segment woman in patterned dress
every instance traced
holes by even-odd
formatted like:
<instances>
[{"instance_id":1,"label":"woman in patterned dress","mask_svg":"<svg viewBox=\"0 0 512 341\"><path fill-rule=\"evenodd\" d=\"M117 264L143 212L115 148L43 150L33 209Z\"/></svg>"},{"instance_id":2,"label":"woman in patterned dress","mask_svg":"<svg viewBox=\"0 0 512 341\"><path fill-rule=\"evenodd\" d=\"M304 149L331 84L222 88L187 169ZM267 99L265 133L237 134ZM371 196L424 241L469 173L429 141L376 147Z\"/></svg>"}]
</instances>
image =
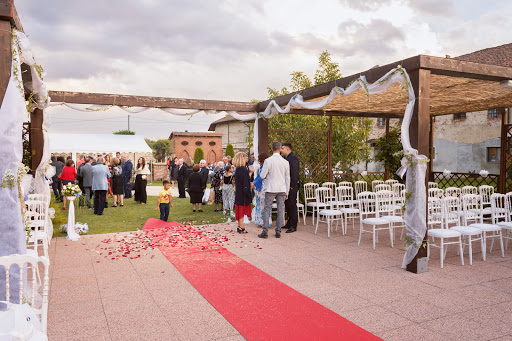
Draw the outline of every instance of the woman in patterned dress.
<instances>
[{"instance_id":1,"label":"woman in patterned dress","mask_svg":"<svg viewBox=\"0 0 512 341\"><path fill-rule=\"evenodd\" d=\"M211 181L211 187L214 191L215 195L214 197L215 209L214 211L217 212L221 210L223 205L222 186L224 171L224 163L221 161L217 163L217 166L214 171L214 174Z\"/></svg>"},{"instance_id":2,"label":"woman in patterned dress","mask_svg":"<svg viewBox=\"0 0 512 341\"><path fill-rule=\"evenodd\" d=\"M255 195L255 203L253 219L256 225L263 226L263 212L265 201L265 193L263 190L263 186L265 179L263 180L260 192L254 187ZM265 159L268 158L268 154L264 153L260 153L258 156L259 169L256 171L258 178L262 169Z\"/></svg>"},{"instance_id":3,"label":"woman in patterned dress","mask_svg":"<svg viewBox=\"0 0 512 341\"><path fill-rule=\"evenodd\" d=\"M230 215L233 215L234 203L235 199L234 184L234 180L233 167L229 164L225 166L225 171L223 177L222 191L223 205L223 214L226 215L228 210L230 211Z\"/></svg>"}]
</instances>

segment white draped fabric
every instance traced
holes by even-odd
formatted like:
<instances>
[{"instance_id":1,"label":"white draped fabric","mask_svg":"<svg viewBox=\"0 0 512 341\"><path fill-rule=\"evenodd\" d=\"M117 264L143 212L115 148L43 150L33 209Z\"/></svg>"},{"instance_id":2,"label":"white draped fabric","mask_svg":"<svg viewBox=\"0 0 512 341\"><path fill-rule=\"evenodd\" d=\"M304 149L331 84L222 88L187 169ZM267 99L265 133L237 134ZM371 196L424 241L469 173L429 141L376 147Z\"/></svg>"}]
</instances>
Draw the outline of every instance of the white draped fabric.
<instances>
[{"instance_id":1,"label":"white draped fabric","mask_svg":"<svg viewBox=\"0 0 512 341\"><path fill-rule=\"evenodd\" d=\"M0 180L8 169L14 174L17 174L18 167L22 160L22 141L21 136L23 119L26 112L26 107L23 92L17 87L20 85L15 76L17 74L21 80L21 71L19 59L19 52L17 47L13 46L13 62L11 68L11 75L0 110L0 155L2 155L2 162L0 162ZM12 186L10 187L0 187L0 256L5 256L13 254L26 254L26 235L22 217L18 186ZM11 285L10 289L11 297L18 298L18 291L19 271L12 271L11 276ZM5 274L2 270L0 273L0 301L5 300Z\"/></svg>"}]
</instances>

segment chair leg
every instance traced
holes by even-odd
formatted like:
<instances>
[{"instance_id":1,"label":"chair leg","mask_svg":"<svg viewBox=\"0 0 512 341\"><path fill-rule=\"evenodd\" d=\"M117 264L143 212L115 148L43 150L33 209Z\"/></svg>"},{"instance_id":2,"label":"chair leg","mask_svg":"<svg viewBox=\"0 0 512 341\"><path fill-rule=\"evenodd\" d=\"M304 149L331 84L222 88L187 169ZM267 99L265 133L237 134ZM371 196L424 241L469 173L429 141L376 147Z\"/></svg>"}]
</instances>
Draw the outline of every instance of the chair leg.
<instances>
[{"instance_id":1,"label":"chair leg","mask_svg":"<svg viewBox=\"0 0 512 341\"><path fill-rule=\"evenodd\" d=\"M376 240L377 236L375 228L375 225L372 226L373 230L373 250L375 250L376 246Z\"/></svg>"},{"instance_id":2,"label":"chair leg","mask_svg":"<svg viewBox=\"0 0 512 341\"><path fill-rule=\"evenodd\" d=\"M504 259L504 250L503 241L502 230L500 230L499 233L500 243L502 256Z\"/></svg>"},{"instance_id":3,"label":"chair leg","mask_svg":"<svg viewBox=\"0 0 512 341\"><path fill-rule=\"evenodd\" d=\"M305 209L302 211L303 215L303 220L305 226L306 224L306 210Z\"/></svg>"},{"instance_id":4,"label":"chair leg","mask_svg":"<svg viewBox=\"0 0 512 341\"><path fill-rule=\"evenodd\" d=\"M468 236L469 240L468 246L469 248L469 260L471 267L472 265L472 244L471 235Z\"/></svg>"},{"instance_id":5,"label":"chair leg","mask_svg":"<svg viewBox=\"0 0 512 341\"><path fill-rule=\"evenodd\" d=\"M327 222L328 234L328 238L330 238L331 222L330 218L328 215L326 218Z\"/></svg>"},{"instance_id":6,"label":"chair leg","mask_svg":"<svg viewBox=\"0 0 512 341\"><path fill-rule=\"evenodd\" d=\"M444 239L442 238L440 238L440 264L441 268L443 268L444 252Z\"/></svg>"},{"instance_id":7,"label":"chair leg","mask_svg":"<svg viewBox=\"0 0 512 341\"><path fill-rule=\"evenodd\" d=\"M393 242L394 237L393 230L393 224L390 224L389 233L390 231L390 239L392 249L394 247Z\"/></svg>"},{"instance_id":8,"label":"chair leg","mask_svg":"<svg viewBox=\"0 0 512 341\"><path fill-rule=\"evenodd\" d=\"M315 234L317 234L319 220L317 216L316 228L315 229Z\"/></svg>"},{"instance_id":9,"label":"chair leg","mask_svg":"<svg viewBox=\"0 0 512 341\"><path fill-rule=\"evenodd\" d=\"M494 240L496 238L494 238L496 235L495 231L493 234L493 238L492 239L489 253L491 253L493 248Z\"/></svg>"},{"instance_id":10,"label":"chair leg","mask_svg":"<svg viewBox=\"0 0 512 341\"><path fill-rule=\"evenodd\" d=\"M360 231L359 235L358 246L360 245L361 239L363 228L362 222L360 222Z\"/></svg>"},{"instance_id":11,"label":"chair leg","mask_svg":"<svg viewBox=\"0 0 512 341\"><path fill-rule=\"evenodd\" d=\"M485 246L483 234L481 234L480 237L481 247L482 257L483 261L486 261L486 257Z\"/></svg>"},{"instance_id":12,"label":"chair leg","mask_svg":"<svg viewBox=\"0 0 512 341\"><path fill-rule=\"evenodd\" d=\"M461 261L461 265L464 265L464 261L462 249L462 237L459 237L459 245L460 255Z\"/></svg>"}]
</instances>

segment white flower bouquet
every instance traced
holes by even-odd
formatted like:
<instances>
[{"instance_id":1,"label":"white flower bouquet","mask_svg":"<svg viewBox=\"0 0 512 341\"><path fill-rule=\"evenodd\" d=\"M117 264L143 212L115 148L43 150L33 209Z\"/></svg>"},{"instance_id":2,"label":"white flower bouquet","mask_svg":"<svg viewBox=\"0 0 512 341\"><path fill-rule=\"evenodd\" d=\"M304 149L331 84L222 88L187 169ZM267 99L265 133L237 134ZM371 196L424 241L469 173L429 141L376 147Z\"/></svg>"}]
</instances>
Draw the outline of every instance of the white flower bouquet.
<instances>
[{"instance_id":1,"label":"white flower bouquet","mask_svg":"<svg viewBox=\"0 0 512 341\"><path fill-rule=\"evenodd\" d=\"M76 224L75 222L75 232L81 235L86 234L88 233L89 229L88 224L86 223L81 223L77 222ZM67 224L63 224L62 226L61 224L61 232L67 232Z\"/></svg>"},{"instance_id":2,"label":"white flower bouquet","mask_svg":"<svg viewBox=\"0 0 512 341\"><path fill-rule=\"evenodd\" d=\"M62 189L62 194L65 196L69 197L74 196L79 197L81 194L81 190L79 186L75 184L69 183L65 185L64 185Z\"/></svg>"}]
</instances>

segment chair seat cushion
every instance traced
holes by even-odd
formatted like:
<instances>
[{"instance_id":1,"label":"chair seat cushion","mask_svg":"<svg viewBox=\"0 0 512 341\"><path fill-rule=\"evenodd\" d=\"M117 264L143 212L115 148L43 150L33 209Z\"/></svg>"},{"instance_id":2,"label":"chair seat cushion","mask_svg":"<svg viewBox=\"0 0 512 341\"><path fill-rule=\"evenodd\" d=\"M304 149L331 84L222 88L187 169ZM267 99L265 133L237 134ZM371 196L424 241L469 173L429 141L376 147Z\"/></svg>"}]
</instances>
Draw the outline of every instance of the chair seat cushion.
<instances>
[{"instance_id":1,"label":"chair seat cushion","mask_svg":"<svg viewBox=\"0 0 512 341\"><path fill-rule=\"evenodd\" d=\"M475 227L467 226L454 226L449 229L462 233L460 234L465 235L480 235L482 231L482 230L479 229Z\"/></svg>"},{"instance_id":2,"label":"chair seat cushion","mask_svg":"<svg viewBox=\"0 0 512 341\"><path fill-rule=\"evenodd\" d=\"M297 203L296 206L299 207L304 207L304 204L301 203Z\"/></svg>"},{"instance_id":3,"label":"chair seat cushion","mask_svg":"<svg viewBox=\"0 0 512 341\"><path fill-rule=\"evenodd\" d=\"M461 235L461 233L460 232L449 229L431 229L429 230L428 231L428 235L431 236L441 238L451 238L460 237Z\"/></svg>"},{"instance_id":4,"label":"chair seat cushion","mask_svg":"<svg viewBox=\"0 0 512 341\"><path fill-rule=\"evenodd\" d=\"M359 209L351 208L341 208L340 211L346 214L353 213L359 213Z\"/></svg>"},{"instance_id":5,"label":"chair seat cushion","mask_svg":"<svg viewBox=\"0 0 512 341\"><path fill-rule=\"evenodd\" d=\"M342 213L341 211L337 210L327 209L323 209L325 210L320 210L319 213L320 215L329 216L341 215Z\"/></svg>"},{"instance_id":6,"label":"chair seat cushion","mask_svg":"<svg viewBox=\"0 0 512 341\"><path fill-rule=\"evenodd\" d=\"M324 207L327 205L324 203L312 202L308 202L307 205L309 207Z\"/></svg>"},{"instance_id":7,"label":"chair seat cushion","mask_svg":"<svg viewBox=\"0 0 512 341\"><path fill-rule=\"evenodd\" d=\"M503 228L510 229L512 229L512 222L499 222L497 225Z\"/></svg>"},{"instance_id":8,"label":"chair seat cushion","mask_svg":"<svg viewBox=\"0 0 512 341\"><path fill-rule=\"evenodd\" d=\"M496 231L500 231L501 229L501 227L497 225L491 224L480 223L470 224L471 227L475 227L483 231L487 231L491 232Z\"/></svg>"},{"instance_id":9,"label":"chair seat cushion","mask_svg":"<svg viewBox=\"0 0 512 341\"><path fill-rule=\"evenodd\" d=\"M363 224L374 225L389 224L390 222L382 218L367 218L362 221Z\"/></svg>"},{"instance_id":10,"label":"chair seat cushion","mask_svg":"<svg viewBox=\"0 0 512 341\"><path fill-rule=\"evenodd\" d=\"M403 218L400 216L384 216L380 217L390 222L396 223L397 222L403 222Z\"/></svg>"}]
</instances>

